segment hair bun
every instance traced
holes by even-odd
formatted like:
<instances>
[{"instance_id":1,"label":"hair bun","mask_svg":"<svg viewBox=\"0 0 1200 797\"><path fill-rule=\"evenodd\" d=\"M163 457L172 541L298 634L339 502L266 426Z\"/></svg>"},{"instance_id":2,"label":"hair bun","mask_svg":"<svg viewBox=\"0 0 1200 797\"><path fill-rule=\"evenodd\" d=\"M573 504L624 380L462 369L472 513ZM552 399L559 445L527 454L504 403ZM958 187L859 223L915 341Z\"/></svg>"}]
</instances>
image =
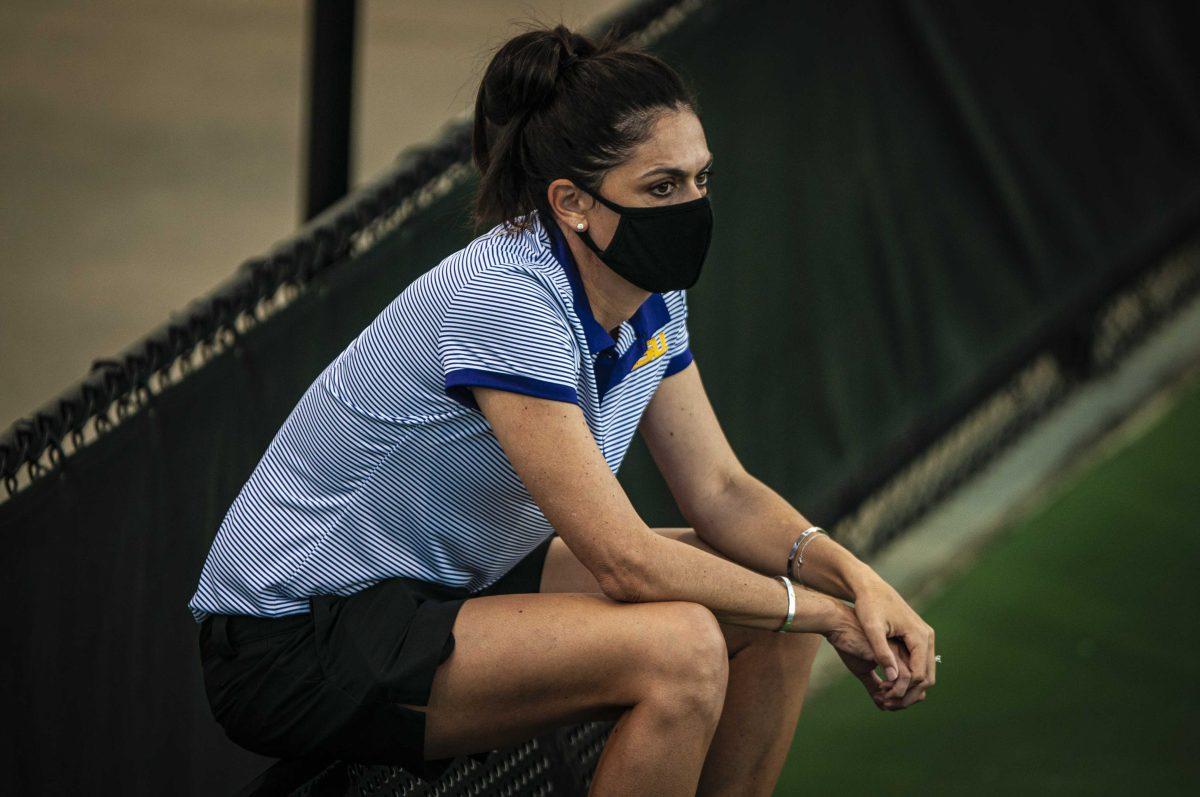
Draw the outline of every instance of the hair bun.
<instances>
[{"instance_id":1,"label":"hair bun","mask_svg":"<svg viewBox=\"0 0 1200 797\"><path fill-rule=\"evenodd\" d=\"M538 27L524 31L501 44L484 70L476 98L471 137L471 157L480 175L473 212L476 224L508 223L538 210L551 217L547 185L555 179L564 178L580 185L599 185L605 173L627 160L631 151L654 135L653 122L664 113L697 107L694 95L671 66L624 37L625 25L610 24L597 42L560 24L549 29Z\"/></svg>"},{"instance_id":2,"label":"hair bun","mask_svg":"<svg viewBox=\"0 0 1200 797\"><path fill-rule=\"evenodd\" d=\"M559 79L568 66L596 51L595 45L583 35L573 33L564 26L559 25L550 30L538 29L528 31L506 42L498 51L485 71L477 104L477 114L500 127L524 121L535 111L552 103L558 93Z\"/></svg>"}]
</instances>

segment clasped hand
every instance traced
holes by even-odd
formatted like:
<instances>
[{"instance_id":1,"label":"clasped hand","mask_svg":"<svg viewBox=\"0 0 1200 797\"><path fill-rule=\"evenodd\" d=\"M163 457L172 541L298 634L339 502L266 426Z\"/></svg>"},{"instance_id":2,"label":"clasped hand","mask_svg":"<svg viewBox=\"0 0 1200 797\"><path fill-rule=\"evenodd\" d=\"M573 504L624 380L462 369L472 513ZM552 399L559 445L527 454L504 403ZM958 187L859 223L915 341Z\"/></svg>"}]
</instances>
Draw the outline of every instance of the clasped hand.
<instances>
[{"instance_id":1,"label":"clasped hand","mask_svg":"<svg viewBox=\"0 0 1200 797\"><path fill-rule=\"evenodd\" d=\"M835 627L825 634L847 667L863 684L880 710L899 710L926 699L926 690L936 683L935 633L888 583L879 578L856 591L853 607L837 601L843 608ZM881 677L875 670L883 666L886 677Z\"/></svg>"}]
</instances>

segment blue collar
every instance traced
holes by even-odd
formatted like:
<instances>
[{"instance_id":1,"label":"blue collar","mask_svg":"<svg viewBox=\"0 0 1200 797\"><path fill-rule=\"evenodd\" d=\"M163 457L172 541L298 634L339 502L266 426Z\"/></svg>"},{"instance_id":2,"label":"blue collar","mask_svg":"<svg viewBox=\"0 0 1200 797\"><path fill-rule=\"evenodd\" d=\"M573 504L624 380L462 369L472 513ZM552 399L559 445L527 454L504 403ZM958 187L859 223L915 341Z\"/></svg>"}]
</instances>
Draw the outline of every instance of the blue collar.
<instances>
[{"instance_id":1,"label":"blue collar","mask_svg":"<svg viewBox=\"0 0 1200 797\"><path fill-rule=\"evenodd\" d=\"M560 228L553 219L544 222L538 219L550 240L552 253L567 275L572 291L574 308L583 325L590 355L595 359L592 364L601 401L607 392L633 370L635 364L645 355L654 334L670 321L671 316L661 293L652 293L638 308L629 320L636 338L623 355L618 357L616 351L616 342L605 328L594 317L574 258Z\"/></svg>"},{"instance_id":2,"label":"blue collar","mask_svg":"<svg viewBox=\"0 0 1200 797\"><path fill-rule=\"evenodd\" d=\"M546 231L551 241L551 249L555 258L562 266L570 282L575 310L583 325L590 353L594 354L616 346L616 342L605 328L594 317L574 258L556 222L552 219L541 223L542 228ZM671 319L670 314L661 293L652 293L629 319L637 337L631 349L642 348L635 360L645 353L649 337Z\"/></svg>"}]
</instances>

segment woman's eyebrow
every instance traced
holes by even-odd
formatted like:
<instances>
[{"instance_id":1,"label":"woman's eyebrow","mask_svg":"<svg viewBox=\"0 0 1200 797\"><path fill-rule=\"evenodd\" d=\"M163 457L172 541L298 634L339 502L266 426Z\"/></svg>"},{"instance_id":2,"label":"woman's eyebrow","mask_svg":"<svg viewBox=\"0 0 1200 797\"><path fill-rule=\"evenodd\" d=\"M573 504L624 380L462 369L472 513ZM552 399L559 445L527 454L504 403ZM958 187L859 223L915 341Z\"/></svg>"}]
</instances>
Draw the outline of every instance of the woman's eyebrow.
<instances>
[{"instance_id":1,"label":"woman's eyebrow","mask_svg":"<svg viewBox=\"0 0 1200 797\"><path fill-rule=\"evenodd\" d=\"M642 179L657 173L661 173L677 177L684 177L688 174L685 170L675 167L660 166L650 170L645 173L638 179ZM707 169L711 167L715 158L711 156L709 160L705 165L702 170Z\"/></svg>"}]
</instances>

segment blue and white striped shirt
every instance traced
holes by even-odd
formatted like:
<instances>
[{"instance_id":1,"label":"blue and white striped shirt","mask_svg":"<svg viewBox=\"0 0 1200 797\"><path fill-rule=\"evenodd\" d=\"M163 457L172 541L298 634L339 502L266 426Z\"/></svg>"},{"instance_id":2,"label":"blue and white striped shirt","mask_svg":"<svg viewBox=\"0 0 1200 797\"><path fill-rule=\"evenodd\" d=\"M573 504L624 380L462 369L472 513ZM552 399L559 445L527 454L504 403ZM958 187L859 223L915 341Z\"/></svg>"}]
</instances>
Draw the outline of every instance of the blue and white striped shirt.
<instances>
[{"instance_id":1,"label":"blue and white striped shirt","mask_svg":"<svg viewBox=\"0 0 1200 797\"><path fill-rule=\"evenodd\" d=\"M652 294L620 328L616 341L593 316L575 263L557 224L544 225L533 210L533 229L507 234L499 224L415 279L315 379L283 424L225 516L207 556L197 590L188 605L198 623L210 612L274 617L306 613L310 594L351 595L389 577L411 577L477 592L493 584L554 531L513 468L467 386L482 385L579 404L599 449L615 475L646 407L662 379L691 363L684 290Z\"/></svg>"}]
</instances>

